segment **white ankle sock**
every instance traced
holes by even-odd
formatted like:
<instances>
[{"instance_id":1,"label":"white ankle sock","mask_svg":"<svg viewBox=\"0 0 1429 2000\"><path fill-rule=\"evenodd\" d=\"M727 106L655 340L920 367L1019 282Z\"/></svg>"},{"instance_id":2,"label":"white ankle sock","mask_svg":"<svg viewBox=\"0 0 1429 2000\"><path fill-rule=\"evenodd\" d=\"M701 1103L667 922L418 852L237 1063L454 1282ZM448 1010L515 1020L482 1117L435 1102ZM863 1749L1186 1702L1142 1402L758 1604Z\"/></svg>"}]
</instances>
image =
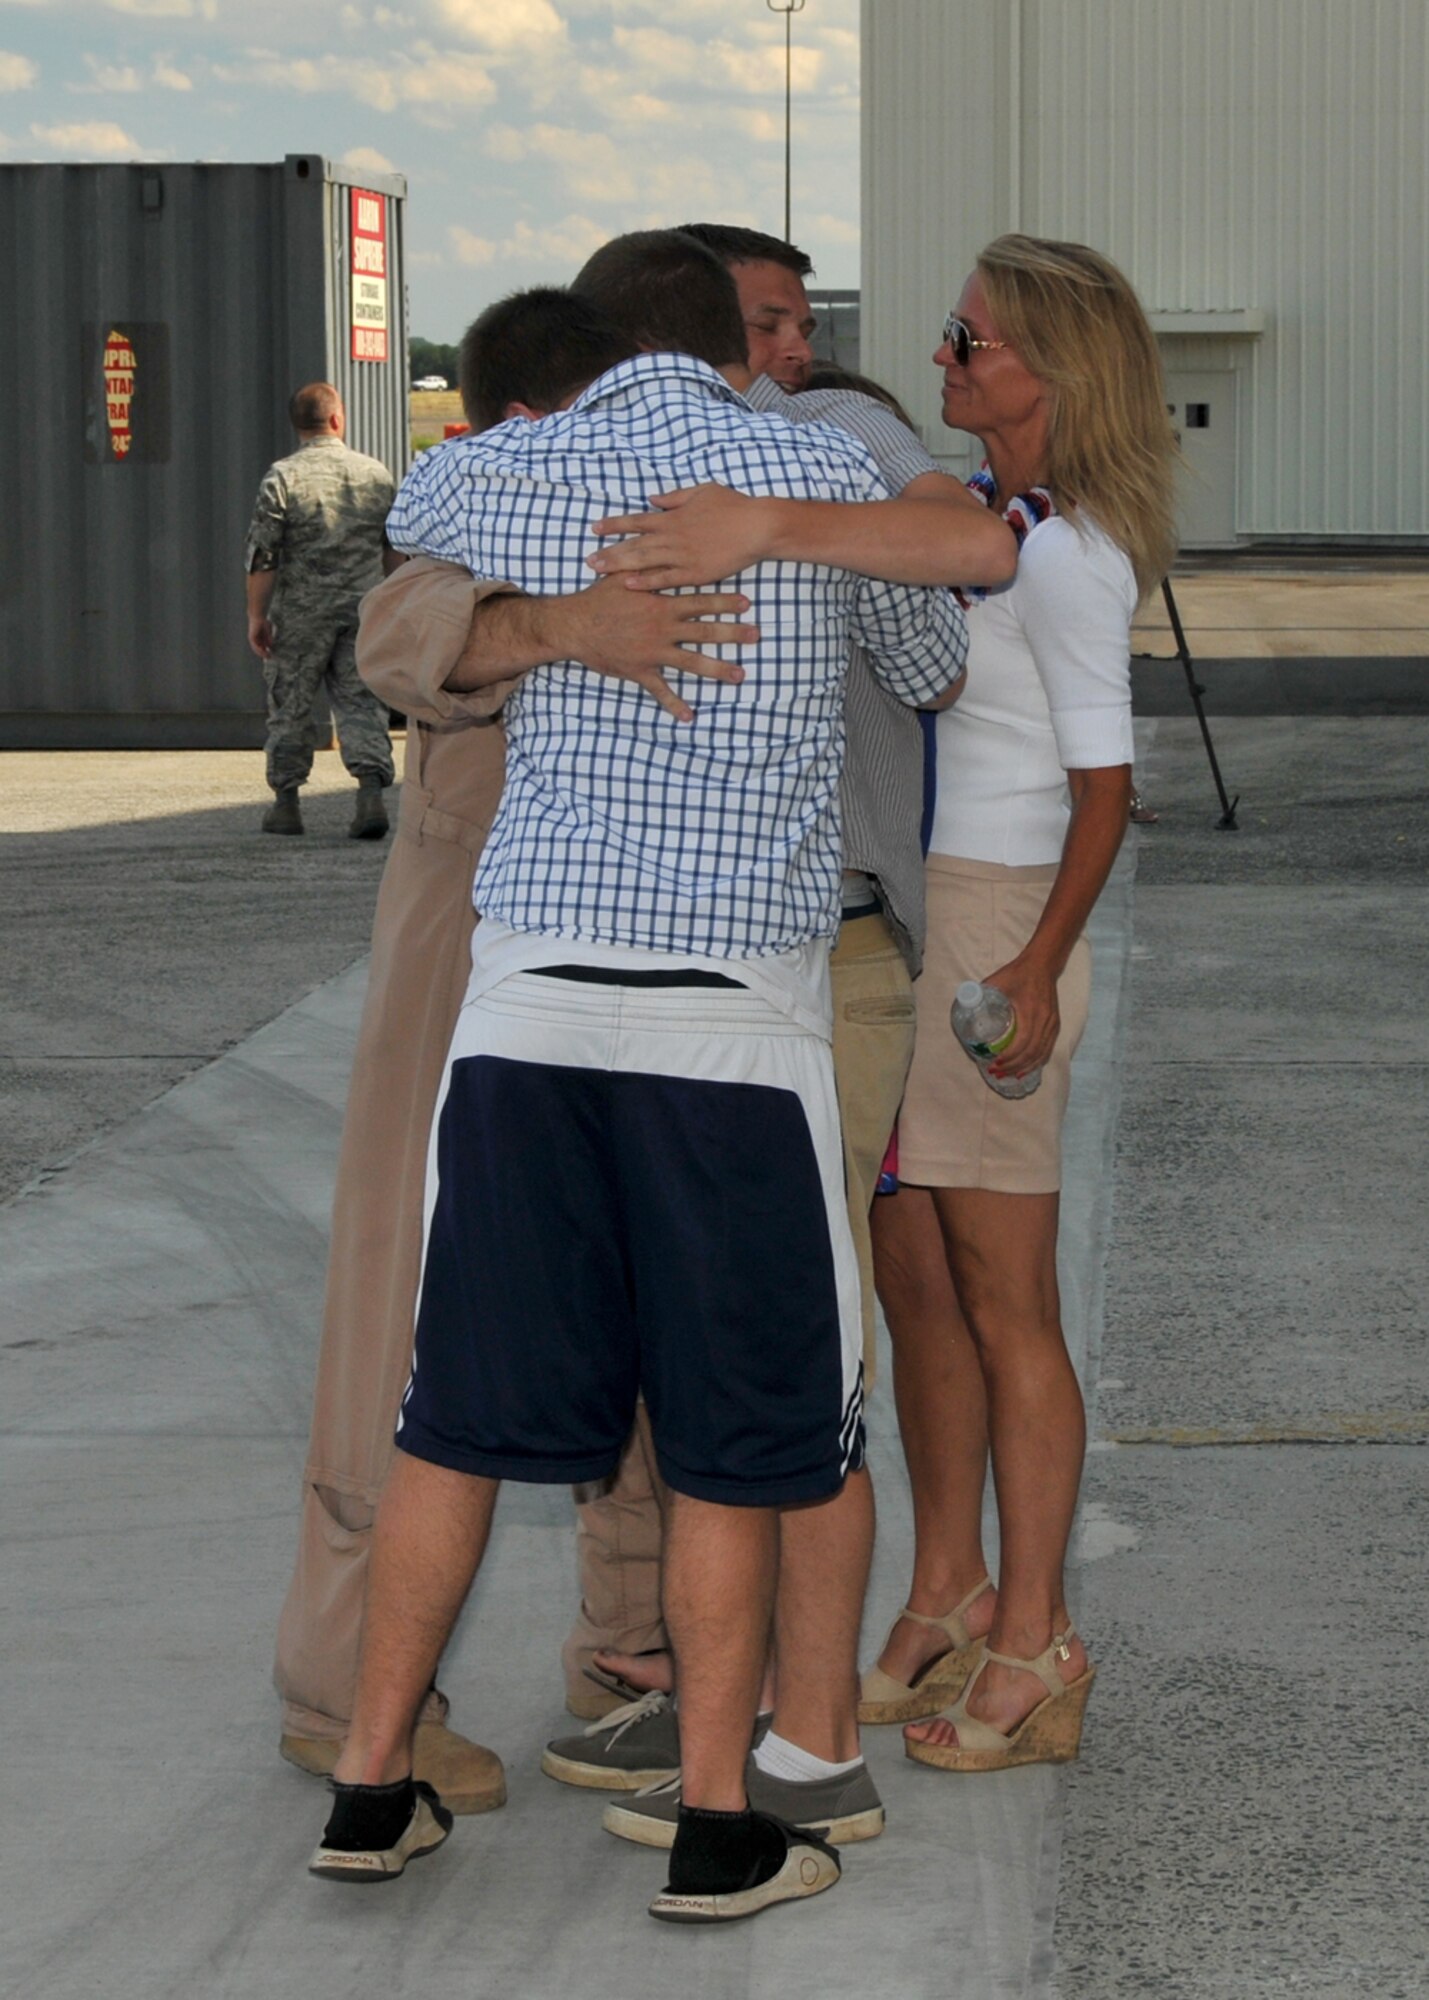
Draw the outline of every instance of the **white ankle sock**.
<instances>
[{"instance_id":1,"label":"white ankle sock","mask_svg":"<svg viewBox=\"0 0 1429 2000\"><path fill-rule=\"evenodd\" d=\"M853 1771L863 1762L861 1756L846 1762L831 1762L818 1757L777 1735L771 1730L753 1751L754 1760L758 1768L766 1774L797 1782L836 1777Z\"/></svg>"}]
</instances>

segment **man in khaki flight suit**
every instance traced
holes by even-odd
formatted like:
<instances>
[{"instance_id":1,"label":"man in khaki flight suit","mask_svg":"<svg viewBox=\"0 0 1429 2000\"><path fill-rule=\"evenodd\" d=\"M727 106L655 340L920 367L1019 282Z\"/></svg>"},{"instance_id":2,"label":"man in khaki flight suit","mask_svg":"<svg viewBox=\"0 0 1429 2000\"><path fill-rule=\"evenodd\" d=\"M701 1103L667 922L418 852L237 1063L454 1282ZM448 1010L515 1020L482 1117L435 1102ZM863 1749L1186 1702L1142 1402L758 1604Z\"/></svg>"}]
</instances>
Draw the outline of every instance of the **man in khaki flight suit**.
<instances>
[{"instance_id":1,"label":"man in khaki flight suit","mask_svg":"<svg viewBox=\"0 0 1429 2000\"><path fill-rule=\"evenodd\" d=\"M385 708L359 678L354 660L359 601L381 578L385 523L396 489L388 467L344 444L345 408L334 386L315 382L294 392L288 412L301 441L298 451L270 466L260 485L246 547L248 634L250 648L263 662L267 696L266 776L276 798L262 819L263 832L294 835L304 832L297 794L310 773L317 737L312 710L320 688L326 687L344 763L360 784L350 836L381 839L389 829L382 791L393 782L394 768Z\"/></svg>"}]
</instances>

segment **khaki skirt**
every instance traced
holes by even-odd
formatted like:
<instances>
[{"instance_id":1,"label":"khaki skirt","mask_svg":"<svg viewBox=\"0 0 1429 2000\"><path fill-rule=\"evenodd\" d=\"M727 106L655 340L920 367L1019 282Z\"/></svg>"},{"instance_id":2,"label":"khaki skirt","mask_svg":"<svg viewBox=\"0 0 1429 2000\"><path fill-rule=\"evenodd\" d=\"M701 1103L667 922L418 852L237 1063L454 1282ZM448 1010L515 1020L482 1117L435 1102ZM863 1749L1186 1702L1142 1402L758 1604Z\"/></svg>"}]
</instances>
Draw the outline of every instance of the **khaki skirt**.
<instances>
[{"instance_id":1,"label":"khaki skirt","mask_svg":"<svg viewBox=\"0 0 1429 2000\"><path fill-rule=\"evenodd\" d=\"M917 1029L915 1052L899 1122L899 1177L910 1184L1027 1193L1057 1192L1061 1179L1061 1129L1069 1092L1071 1060L1087 1023L1092 955L1085 936L1079 937L1057 987L1062 1027L1051 1060L1043 1067L1041 1087L1026 1099L1007 1100L991 1089L952 1032L950 1015L957 986L967 979L984 979L1022 951L1035 929L1057 873L1056 866L1017 867L932 855L927 862L928 939L922 976L915 982Z\"/></svg>"}]
</instances>

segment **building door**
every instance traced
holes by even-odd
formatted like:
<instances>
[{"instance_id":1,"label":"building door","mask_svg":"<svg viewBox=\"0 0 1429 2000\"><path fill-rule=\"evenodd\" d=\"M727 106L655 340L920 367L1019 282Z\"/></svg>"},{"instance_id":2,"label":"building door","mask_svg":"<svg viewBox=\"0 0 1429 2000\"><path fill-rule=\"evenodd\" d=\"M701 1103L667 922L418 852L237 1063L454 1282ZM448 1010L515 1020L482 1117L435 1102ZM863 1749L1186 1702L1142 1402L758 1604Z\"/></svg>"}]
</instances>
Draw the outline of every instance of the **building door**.
<instances>
[{"instance_id":1,"label":"building door","mask_svg":"<svg viewBox=\"0 0 1429 2000\"><path fill-rule=\"evenodd\" d=\"M1167 398L1183 459L1177 494L1183 548L1227 546L1235 543L1236 421L1236 374L1228 372L1173 372L1166 375Z\"/></svg>"}]
</instances>

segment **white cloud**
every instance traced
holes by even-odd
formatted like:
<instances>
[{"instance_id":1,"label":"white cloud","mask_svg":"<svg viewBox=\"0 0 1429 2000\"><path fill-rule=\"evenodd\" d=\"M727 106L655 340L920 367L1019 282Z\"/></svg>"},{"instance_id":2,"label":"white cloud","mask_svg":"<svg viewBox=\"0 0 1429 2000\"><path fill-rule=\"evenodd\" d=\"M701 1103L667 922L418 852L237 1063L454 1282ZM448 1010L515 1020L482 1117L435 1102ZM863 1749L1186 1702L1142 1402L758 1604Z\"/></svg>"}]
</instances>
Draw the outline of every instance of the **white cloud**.
<instances>
[{"instance_id":1,"label":"white cloud","mask_svg":"<svg viewBox=\"0 0 1429 2000\"><path fill-rule=\"evenodd\" d=\"M616 26L613 32L614 47L652 81L718 84L756 95L783 94L785 61L782 43L764 42L751 47L653 28ZM794 94L808 94L819 87L825 61L821 50L807 43L793 47L790 67Z\"/></svg>"},{"instance_id":2,"label":"white cloud","mask_svg":"<svg viewBox=\"0 0 1429 2000\"><path fill-rule=\"evenodd\" d=\"M621 56L636 64L650 76L669 81L685 81L698 74L705 57L707 45L694 37L675 35L663 29L649 28L628 29L616 26L613 36L614 45Z\"/></svg>"},{"instance_id":3,"label":"white cloud","mask_svg":"<svg viewBox=\"0 0 1429 2000\"><path fill-rule=\"evenodd\" d=\"M142 87L139 71L132 65L106 64L93 54L85 53L84 61L90 73L90 82L83 84L71 84L68 88L77 93L129 94L138 92Z\"/></svg>"},{"instance_id":4,"label":"white cloud","mask_svg":"<svg viewBox=\"0 0 1429 2000\"><path fill-rule=\"evenodd\" d=\"M442 24L490 51L507 52L550 44L564 40L565 29L559 12L550 0L435 0L435 13Z\"/></svg>"},{"instance_id":5,"label":"white cloud","mask_svg":"<svg viewBox=\"0 0 1429 2000\"><path fill-rule=\"evenodd\" d=\"M244 65L215 66L215 76L229 83L260 83L271 88L286 88L305 95L332 92L349 95L379 111L390 112L402 104L435 111L483 105L496 98L496 86L485 64L476 56L432 50L431 45L419 45L415 55L395 54L382 59L326 55L318 58L284 57L272 52L254 52Z\"/></svg>"},{"instance_id":6,"label":"white cloud","mask_svg":"<svg viewBox=\"0 0 1429 2000\"><path fill-rule=\"evenodd\" d=\"M143 91L149 83L156 88L185 92L193 89L192 79L177 68L164 56L155 56L151 78L146 79L134 65L106 63L88 52L83 58L91 75L88 83L72 83L68 85L70 91L80 94L133 94Z\"/></svg>"},{"instance_id":7,"label":"white cloud","mask_svg":"<svg viewBox=\"0 0 1429 2000\"><path fill-rule=\"evenodd\" d=\"M785 87L785 61L783 48L770 47L746 49L726 44L714 44L710 52L730 85L752 94L783 95ZM805 46L792 49L789 68L794 97L811 94L821 87L825 60L822 49Z\"/></svg>"},{"instance_id":8,"label":"white cloud","mask_svg":"<svg viewBox=\"0 0 1429 2000\"><path fill-rule=\"evenodd\" d=\"M393 162L374 147L358 146L347 151L342 157L344 164L357 169L371 172L386 173L398 171Z\"/></svg>"},{"instance_id":9,"label":"white cloud","mask_svg":"<svg viewBox=\"0 0 1429 2000\"><path fill-rule=\"evenodd\" d=\"M493 262L498 253L498 246L494 241L480 237L462 225L449 225L447 235L452 255L457 262L465 266L478 268Z\"/></svg>"},{"instance_id":10,"label":"white cloud","mask_svg":"<svg viewBox=\"0 0 1429 2000\"><path fill-rule=\"evenodd\" d=\"M632 124L677 122L682 116L681 107L644 92L635 92L627 95L619 94L610 108L610 114L615 121Z\"/></svg>"},{"instance_id":11,"label":"white cloud","mask_svg":"<svg viewBox=\"0 0 1429 2000\"><path fill-rule=\"evenodd\" d=\"M142 17L189 17L196 11L193 0L105 0L105 4L113 11L128 15ZM204 11L208 18L212 18L212 11L206 7Z\"/></svg>"},{"instance_id":12,"label":"white cloud","mask_svg":"<svg viewBox=\"0 0 1429 2000\"><path fill-rule=\"evenodd\" d=\"M860 229L857 215L840 215L826 212L814 215L801 225L804 236L820 242L855 247L860 241Z\"/></svg>"},{"instance_id":13,"label":"white cloud","mask_svg":"<svg viewBox=\"0 0 1429 2000\"><path fill-rule=\"evenodd\" d=\"M700 21L723 24L728 21L730 10L728 0L681 0L680 17L684 24L691 26ZM616 15L629 17L641 15L663 19L668 17L670 10L667 0L607 0L607 11L613 11Z\"/></svg>"},{"instance_id":14,"label":"white cloud","mask_svg":"<svg viewBox=\"0 0 1429 2000\"><path fill-rule=\"evenodd\" d=\"M528 151L527 133L508 125L494 125L487 131L483 144L483 149L489 158L508 163L517 162L527 157Z\"/></svg>"},{"instance_id":15,"label":"white cloud","mask_svg":"<svg viewBox=\"0 0 1429 2000\"><path fill-rule=\"evenodd\" d=\"M613 231L585 216L574 214L544 228L533 228L523 220L518 222L514 230L502 246L502 253L518 261L553 263L569 267L571 275L596 249L609 240Z\"/></svg>"},{"instance_id":16,"label":"white cloud","mask_svg":"<svg viewBox=\"0 0 1429 2000\"><path fill-rule=\"evenodd\" d=\"M628 66L602 65L586 62L576 72L576 86L594 112L609 123L619 126L683 123L688 119L691 108L687 100L671 101L646 90L632 88L636 73Z\"/></svg>"},{"instance_id":17,"label":"white cloud","mask_svg":"<svg viewBox=\"0 0 1429 2000\"><path fill-rule=\"evenodd\" d=\"M544 275L567 280L613 232L585 216L572 214L547 227L536 228L522 219L504 239L483 237L458 224L448 228L447 237L453 259L466 267L479 268L498 262L545 266Z\"/></svg>"},{"instance_id":18,"label":"white cloud","mask_svg":"<svg viewBox=\"0 0 1429 2000\"><path fill-rule=\"evenodd\" d=\"M109 157L134 157L142 151L141 147L116 122L96 121L51 125L31 124L31 135L56 151L68 154Z\"/></svg>"},{"instance_id":19,"label":"white cloud","mask_svg":"<svg viewBox=\"0 0 1429 2000\"><path fill-rule=\"evenodd\" d=\"M507 126L493 127L484 145L490 157L510 163L533 159L555 164L569 192L581 200L624 203L635 200L641 185L626 152L606 134L575 128L539 124L523 129Z\"/></svg>"},{"instance_id":20,"label":"white cloud","mask_svg":"<svg viewBox=\"0 0 1429 2000\"><path fill-rule=\"evenodd\" d=\"M784 135L784 122L782 110L777 112L754 109L731 108L727 114L736 129L760 144L782 143Z\"/></svg>"},{"instance_id":21,"label":"white cloud","mask_svg":"<svg viewBox=\"0 0 1429 2000\"><path fill-rule=\"evenodd\" d=\"M36 64L28 57L7 51L0 51L0 91L15 91L33 87L39 72Z\"/></svg>"}]
</instances>

